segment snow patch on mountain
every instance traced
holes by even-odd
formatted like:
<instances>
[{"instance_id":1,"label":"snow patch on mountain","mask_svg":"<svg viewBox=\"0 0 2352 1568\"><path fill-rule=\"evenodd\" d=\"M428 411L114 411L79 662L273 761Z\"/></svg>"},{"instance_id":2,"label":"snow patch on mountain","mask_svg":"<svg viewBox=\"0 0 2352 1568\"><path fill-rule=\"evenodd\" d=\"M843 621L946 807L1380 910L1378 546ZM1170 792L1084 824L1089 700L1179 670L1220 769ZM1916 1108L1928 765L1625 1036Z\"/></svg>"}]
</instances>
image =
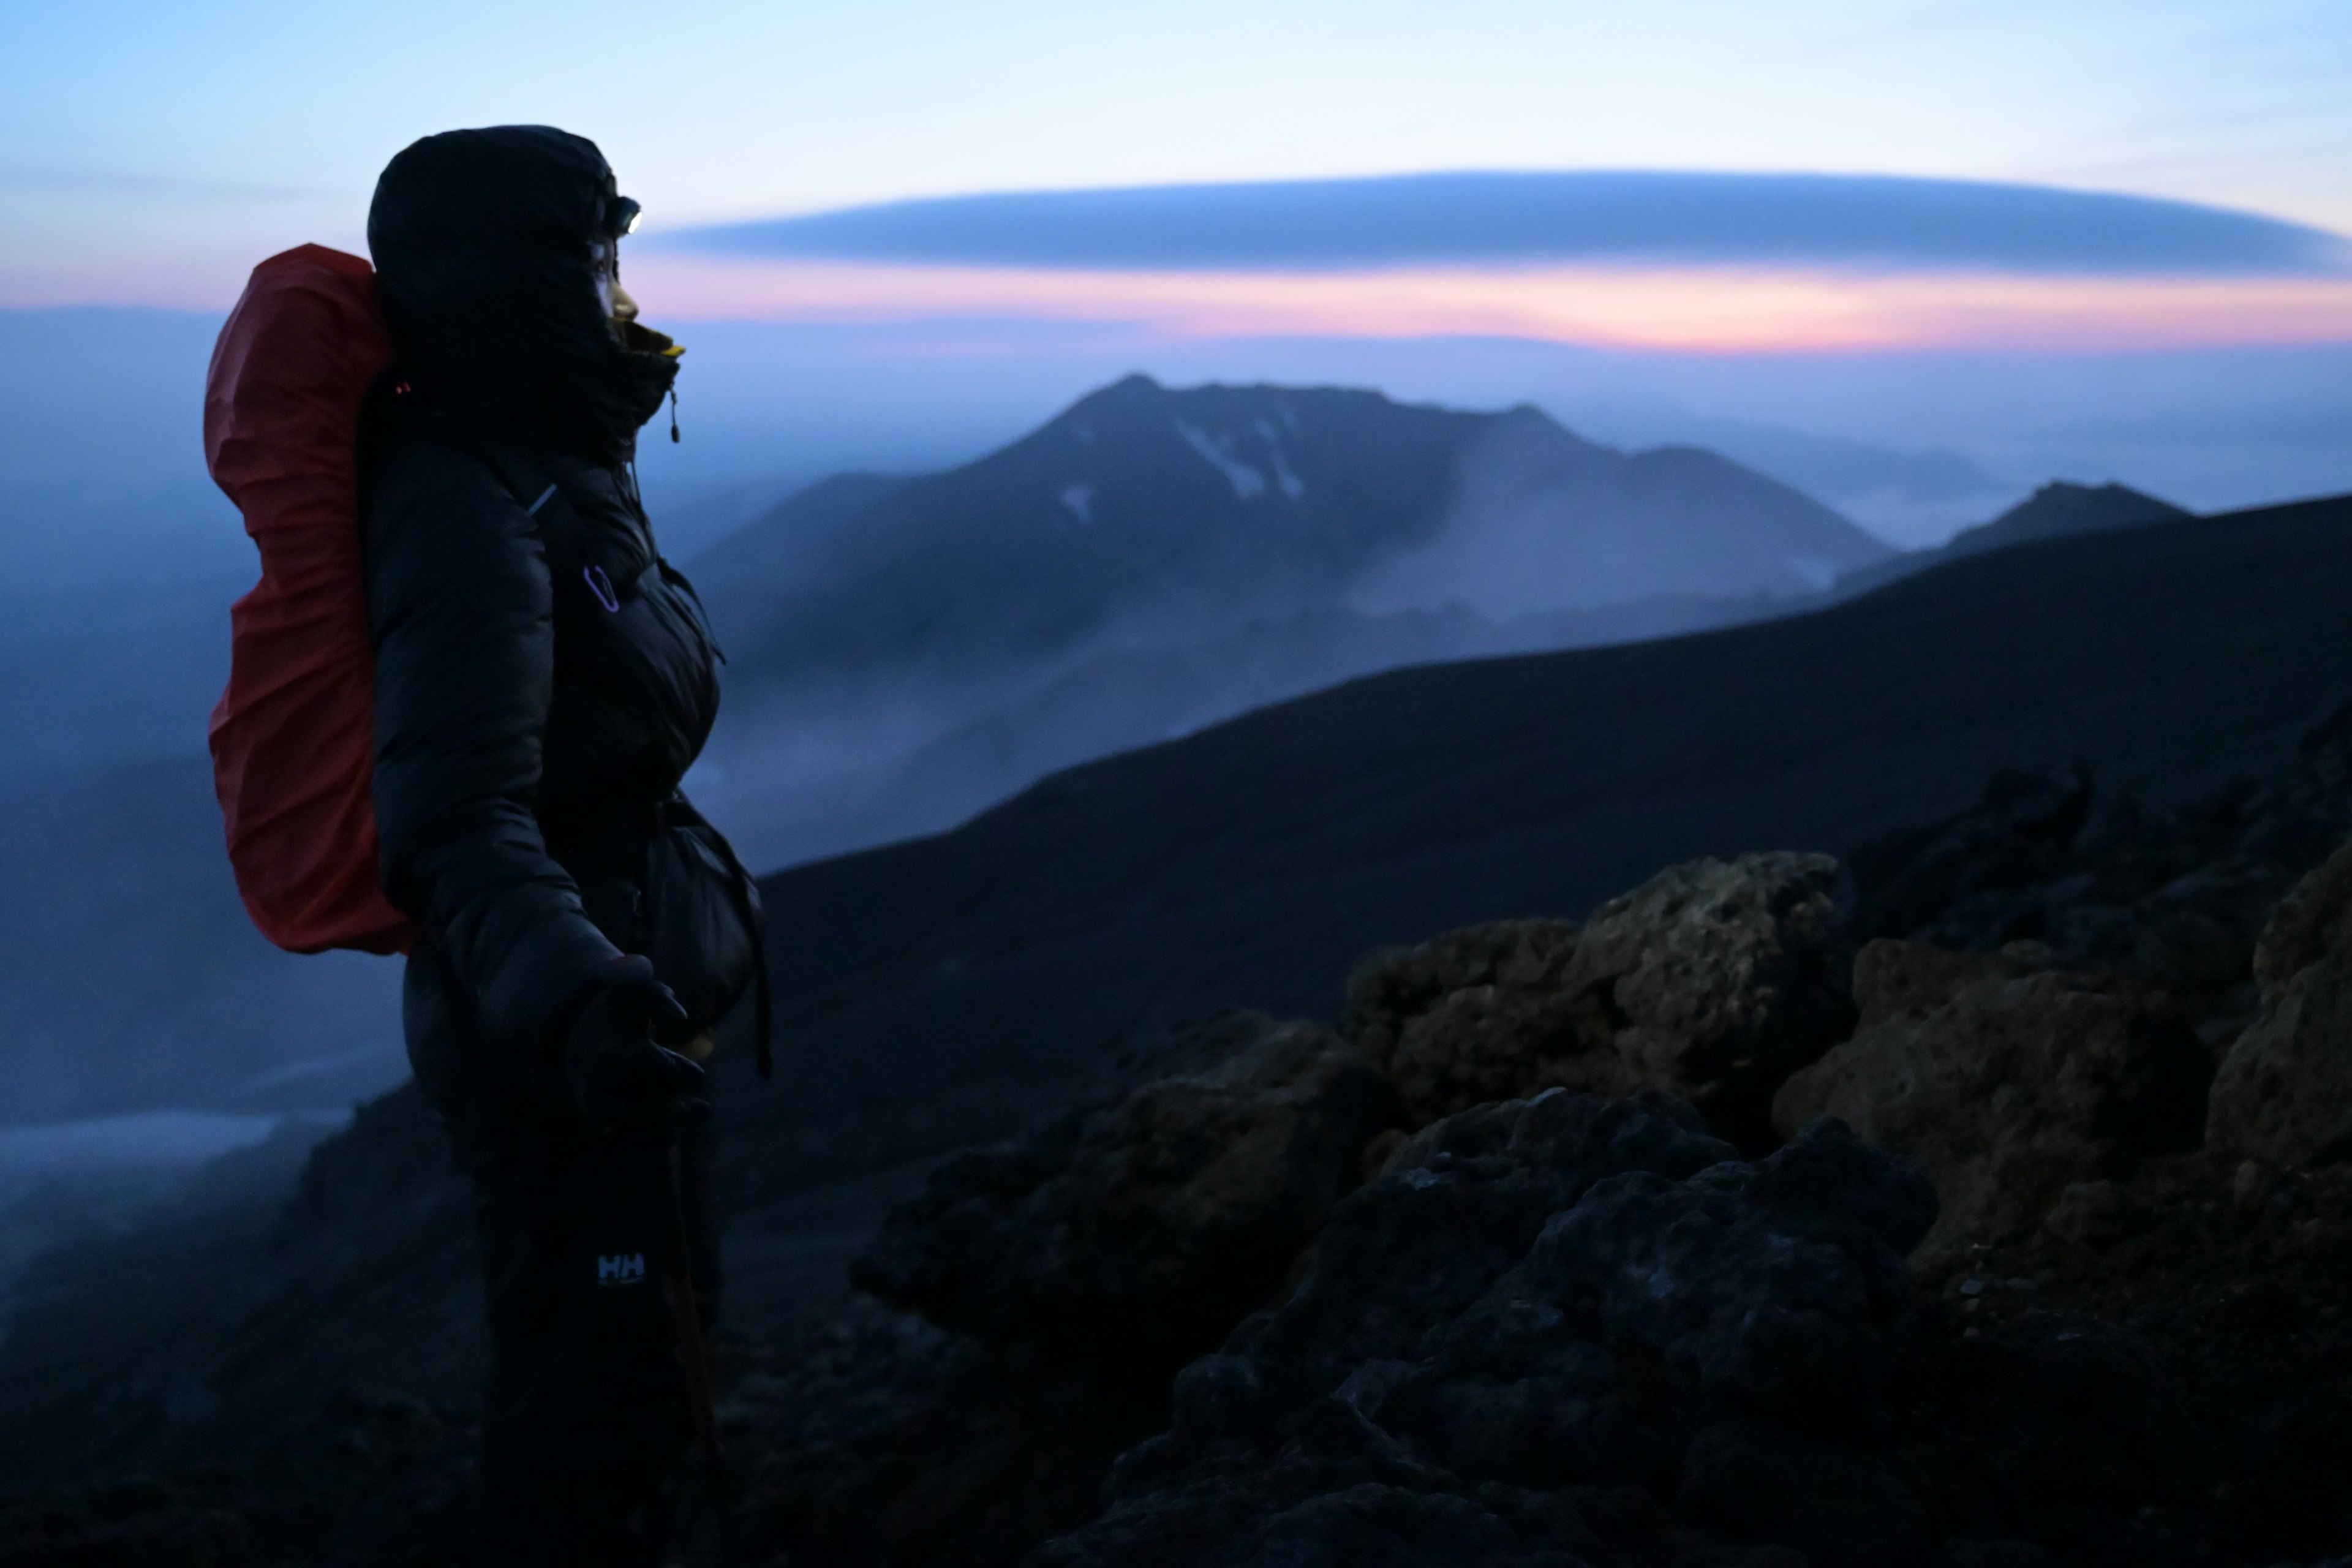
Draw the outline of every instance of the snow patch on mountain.
<instances>
[{"instance_id":1,"label":"snow patch on mountain","mask_svg":"<svg viewBox=\"0 0 2352 1568\"><path fill-rule=\"evenodd\" d=\"M1232 484L1238 499L1247 501L1265 493L1267 479L1258 468L1243 462L1234 455L1232 437L1223 434L1213 435L1180 419L1174 422L1178 434Z\"/></svg>"},{"instance_id":2,"label":"snow patch on mountain","mask_svg":"<svg viewBox=\"0 0 2352 1568\"><path fill-rule=\"evenodd\" d=\"M1276 487L1287 499L1296 501L1302 498L1306 489L1304 481L1288 467L1281 444L1278 433L1269 420L1260 419L1255 422L1255 428L1267 443Z\"/></svg>"}]
</instances>

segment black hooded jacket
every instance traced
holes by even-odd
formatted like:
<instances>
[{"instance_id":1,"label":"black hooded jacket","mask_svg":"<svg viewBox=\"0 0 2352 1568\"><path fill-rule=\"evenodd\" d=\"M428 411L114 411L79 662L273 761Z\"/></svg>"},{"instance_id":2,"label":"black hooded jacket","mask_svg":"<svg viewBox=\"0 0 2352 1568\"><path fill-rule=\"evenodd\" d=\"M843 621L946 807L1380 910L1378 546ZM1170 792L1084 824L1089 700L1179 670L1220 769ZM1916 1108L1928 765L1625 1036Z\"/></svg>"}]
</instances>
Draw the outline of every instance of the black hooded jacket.
<instances>
[{"instance_id":1,"label":"black hooded jacket","mask_svg":"<svg viewBox=\"0 0 2352 1568\"><path fill-rule=\"evenodd\" d=\"M450 1023L493 1051L534 1052L551 1045L632 932L583 908L583 889L637 879L650 837L717 716L716 648L687 580L660 559L628 466L637 428L657 408L676 370L665 339L639 331L625 345L604 319L591 248L615 199L611 173L591 142L544 127L505 127L431 136L400 153L380 181L368 228L397 354L362 423L363 537L377 662L375 799L385 889L424 932L408 998L410 1040Z\"/></svg>"}]
</instances>

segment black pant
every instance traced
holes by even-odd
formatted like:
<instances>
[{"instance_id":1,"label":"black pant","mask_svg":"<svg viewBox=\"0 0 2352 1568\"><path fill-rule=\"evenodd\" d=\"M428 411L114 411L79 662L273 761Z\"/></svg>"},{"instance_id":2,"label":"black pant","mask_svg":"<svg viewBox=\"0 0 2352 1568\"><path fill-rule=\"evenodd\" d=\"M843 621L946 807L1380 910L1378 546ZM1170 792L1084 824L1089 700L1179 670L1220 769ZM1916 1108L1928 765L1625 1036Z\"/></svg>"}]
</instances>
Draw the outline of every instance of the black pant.
<instances>
[{"instance_id":1,"label":"black pant","mask_svg":"<svg viewBox=\"0 0 2352 1568\"><path fill-rule=\"evenodd\" d=\"M475 1166L493 1364L484 1413L481 1543L486 1564L631 1568L658 1563L670 1524L669 1479L694 1440L680 1321L691 1300L707 1331L715 1294L716 1248L696 1217L709 1215L709 1133L703 1128L676 1145L604 1139L581 1132L539 1132L498 1142ZM702 1244L680 1247L681 1215ZM684 1203L666 1215L674 1181Z\"/></svg>"},{"instance_id":2,"label":"black pant","mask_svg":"<svg viewBox=\"0 0 2352 1568\"><path fill-rule=\"evenodd\" d=\"M479 1558L493 1568L651 1568L661 1562L672 1515L672 1482L694 1440L680 1313L690 1293L706 1334L716 1310L719 1279L712 1174L713 1136L706 1123L668 1141L600 1136L565 1105L554 1084L498 1082L490 1073L465 1070L464 1039L452 1039L446 996L418 995L440 978L412 959L408 998L411 1048L430 1095L449 1124L460 1163L475 1182L491 1348L480 1476Z\"/></svg>"}]
</instances>

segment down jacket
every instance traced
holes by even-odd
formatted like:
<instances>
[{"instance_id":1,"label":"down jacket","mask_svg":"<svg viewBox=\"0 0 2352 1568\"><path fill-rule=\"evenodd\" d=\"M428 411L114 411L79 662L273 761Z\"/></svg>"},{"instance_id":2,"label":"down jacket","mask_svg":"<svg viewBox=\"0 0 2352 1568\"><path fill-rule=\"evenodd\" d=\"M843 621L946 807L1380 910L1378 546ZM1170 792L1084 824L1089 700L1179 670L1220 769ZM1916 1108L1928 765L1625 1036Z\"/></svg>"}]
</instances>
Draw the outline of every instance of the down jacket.
<instances>
[{"instance_id":1,"label":"down jacket","mask_svg":"<svg viewBox=\"0 0 2352 1568\"><path fill-rule=\"evenodd\" d=\"M442 1057L477 1042L492 1057L540 1053L556 1040L618 952L644 950L646 848L683 805L676 791L718 713L717 648L687 579L661 559L628 465L635 429L657 406L676 366L656 333L624 342L604 321L590 251L613 182L593 143L539 127L430 137L397 158L380 186L369 229L398 353L362 423L362 533L377 662L375 795L385 891L421 928L405 1006L412 1058ZM417 1060L429 1095L440 1072Z\"/></svg>"}]
</instances>

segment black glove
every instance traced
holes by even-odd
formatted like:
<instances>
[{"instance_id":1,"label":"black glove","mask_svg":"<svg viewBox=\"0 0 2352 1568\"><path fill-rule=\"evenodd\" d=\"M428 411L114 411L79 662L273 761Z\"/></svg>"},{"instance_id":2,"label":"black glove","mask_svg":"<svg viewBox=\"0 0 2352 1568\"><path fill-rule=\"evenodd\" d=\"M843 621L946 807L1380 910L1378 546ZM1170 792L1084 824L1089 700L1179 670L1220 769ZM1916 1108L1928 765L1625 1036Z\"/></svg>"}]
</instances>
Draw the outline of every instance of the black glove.
<instances>
[{"instance_id":1,"label":"black glove","mask_svg":"<svg viewBox=\"0 0 2352 1568\"><path fill-rule=\"evenodd\" d=\"M657 1042L682 1037L688 1018L670 991L655 978L653 965L642 956L625 955L613 961L602 984L572 1024L564 1047L565 1077L576 1105L593 1127L606 1132L666 1131L708 1118L710 1107L701 1094L707 1078L699 1065Z\"/></svg>"}]
</instances>

